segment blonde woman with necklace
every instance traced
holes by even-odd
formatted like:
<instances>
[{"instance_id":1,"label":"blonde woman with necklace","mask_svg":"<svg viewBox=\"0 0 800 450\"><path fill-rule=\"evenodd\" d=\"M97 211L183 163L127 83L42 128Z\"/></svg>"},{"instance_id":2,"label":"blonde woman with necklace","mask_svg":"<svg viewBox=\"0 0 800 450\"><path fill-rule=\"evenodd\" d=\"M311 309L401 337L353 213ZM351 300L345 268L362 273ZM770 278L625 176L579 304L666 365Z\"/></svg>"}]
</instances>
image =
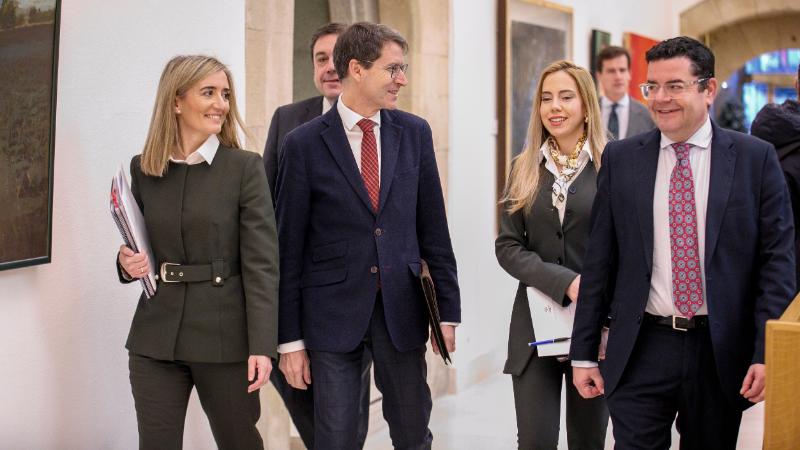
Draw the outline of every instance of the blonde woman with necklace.
<instances>
[{"instance_id":1,"label":"blonde woman with necklace","mask_svg":"<svg viewBox=\"0 0 800 450\"><path fill-rule=\"evenodd\" d=\"M502 201L503 209L496 246L496 256L502 268L519 281L511 318L508 351L504 372L512 375L518 430L519 449L555 449L558 443L561 390L566 376L566 406L567 440L571 449L600 449L604 447L608 416L604 398L582 399L573 385L570 362L551 356L539 357L535 348L527 345L535 338L526 287L535 287L563 305L578 301L582 260L589 235L590 212L596 189L596 176L600 163L600 154L607 140L602 124L597 95L591 75L584 69L566 61L558 61L548 66L541 75L534 98L526 146L514 160Z\"/></svg>"}]
</instances>

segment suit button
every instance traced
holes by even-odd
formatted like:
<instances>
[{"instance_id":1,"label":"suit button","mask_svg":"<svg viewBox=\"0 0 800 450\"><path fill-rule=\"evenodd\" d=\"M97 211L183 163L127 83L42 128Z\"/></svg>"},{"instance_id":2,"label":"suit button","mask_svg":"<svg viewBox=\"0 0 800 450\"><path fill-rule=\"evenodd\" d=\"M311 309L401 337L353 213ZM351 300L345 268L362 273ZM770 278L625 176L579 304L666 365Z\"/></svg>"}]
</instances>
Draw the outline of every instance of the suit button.
<instances>
[{"instance_id":1,"label":"suit button","mask_svg":"<svg viewBox=\"0 0 800 450\"><path fill-rule=\"evenodd\" d=\"M563 233L560 231L559 230L556 234L558 238L558 239L562 239L563 237Z\"/></svg>"},{"instance_id":2,"label":"suit button","mask_svg":"<svg viewBox=\"0 0 800 450\"><path fill-rule=\"evenodd\" d=\"M573 212L571 209L566 209L565 211L565 215L567 216L571 216Z\"/></svg>"},{"instance_id":3,"label":"suit button","mask_svg":"<svg viewBox=\"0 0 800 450\"><path fill-rule=\"evenodd\" d=\"M381 236L383 234L383 230L380 228L376 228L374 232L374 235L377 237Z\"/></svg>"},{"instance_id":4,"label":"suit button","mask_svg":"<svg viewBox=\"0 0 800 450\"><path fill-rule=\"evenodd\" d=\"M370 267L370 271L373 275L374 274L378 273L378 267L376 266L372 266Z\"/></svg>"},{"instance_id":5,"label":"suit button","mask_svg":"<svg viewBox=\"0 0 800 450\"><path fill-rule=\"evenodd\" d=\"M637 317L636 318L638 323L641 323L642 319L642 316L641 315L637 315Z\"/></svg>"},{"instance_id":6,"label":"suit button","mask_svg":"<svg viewBox=\"0 0 800 450\"><path fill-rule=\"evenodd\" d=\"M562 265L563 262L561 258L559 257L558 259L557 257L556 264L561 265Z\"/></svg>"},{"instance_id":7,"label":"suit button","mask_svg":"<svg viewBox=\"0 0 800 450\"><path fill-rule=\"evenodd\" d=\"M652 273L648 272L645 274L645 278L649 281L651 280L651 274Z\"/></svg>"},{"instance_id":8,"label":"suit button","mask_svg":"<svg viewBox=\"0 0 800 450\"><path fill-rule=\"evenodd\" d=\"M573 185L571 185L568 190L570 194L575 194L576 192L576 187Z\"/></svg>"}]
</instances>

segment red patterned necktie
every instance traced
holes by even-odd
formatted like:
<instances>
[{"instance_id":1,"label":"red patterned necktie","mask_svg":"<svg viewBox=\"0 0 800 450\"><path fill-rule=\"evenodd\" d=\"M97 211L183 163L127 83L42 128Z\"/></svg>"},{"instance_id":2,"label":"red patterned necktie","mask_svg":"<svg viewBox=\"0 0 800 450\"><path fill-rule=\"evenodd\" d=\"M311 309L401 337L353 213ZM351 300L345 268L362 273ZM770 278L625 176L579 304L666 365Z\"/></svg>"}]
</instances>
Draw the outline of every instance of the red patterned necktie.
<instances>
[{"instance_id":1,"label":"red patterned necktie","mask_svg":"<svg viewBox=\"0 0 800 450\"><path fill-rule=\"evenodd\" d=\"M703 305L703 289L701 277L694 182L689 157L690 144L682 143L671 144L677 156L677 161L670 178L669 203L669 214L670 236L672 259L672 284L673 302L679 314L691 319Z\"/></svg>"},{"instance_id":2,"label":"red patterned necktie","mask_svg":"<svg viewBox=\"0 0 800 450\"><path fill-rule=\"evenodd\" d=\"M361 128L363 135L361 146L361 175L368 193L374 210L377 212L379 204L379 196L380 186L377 149L376 139L373 130L375 123L368 119L362 119L356 124Z\"/></svg>"}]
</instances>

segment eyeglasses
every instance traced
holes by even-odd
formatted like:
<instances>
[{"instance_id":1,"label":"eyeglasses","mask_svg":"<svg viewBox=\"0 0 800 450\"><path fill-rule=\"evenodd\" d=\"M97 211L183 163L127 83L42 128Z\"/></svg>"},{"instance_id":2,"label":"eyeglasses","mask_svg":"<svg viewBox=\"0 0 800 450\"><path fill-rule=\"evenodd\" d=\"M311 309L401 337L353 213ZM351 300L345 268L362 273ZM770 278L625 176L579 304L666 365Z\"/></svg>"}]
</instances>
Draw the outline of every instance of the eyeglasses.
<instances>
[{"instance_id":1,"label":"eyeglasses","mask_svg":"<svg viewBox=\"0 0 800 450\"><path fill-rule=\"evenodd\" d=\"M397 78L401 71L405 75L407 72L408 64L394 64L383 68L390 73L390 75L393 80Z\"/></svg>"},{"instance_id":2,"label":"eyeglasses","mask_svg":"<svg viewBox=\"0 0 800 450\"><path fill-rule=\"evenodd\" d=\"M711 78L701 78L693 81L672 81L664 84L663 87L667 96L672 97L678 97L684 94L688 88L696 84L699 84L707 81ZM642 95L645 99L649 99L651 96L655 96L662 86L654 83L643 83L639 85Z\"/></svg>"},{"instance_id":3,"label":"eyeglasses","mask_svg":"<svg viewBox=\"0 0 800 450\"><path fill-rule=\"evenodd\" d=\"M400 72L407 75L408 64L394 64L387 67L382 68L389 72L392 79L396 79L400 74ZM374 63L374 61L364 61L364 63L370 64Z\"/></svg>"}]
</instances>

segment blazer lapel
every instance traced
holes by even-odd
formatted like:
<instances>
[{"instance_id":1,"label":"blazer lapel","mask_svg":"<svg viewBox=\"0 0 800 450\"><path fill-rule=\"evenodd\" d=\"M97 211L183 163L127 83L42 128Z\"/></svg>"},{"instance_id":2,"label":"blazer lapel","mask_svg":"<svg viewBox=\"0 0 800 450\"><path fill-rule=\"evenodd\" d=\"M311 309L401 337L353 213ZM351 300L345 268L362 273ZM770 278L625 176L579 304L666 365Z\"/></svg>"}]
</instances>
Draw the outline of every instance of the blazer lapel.
<instances>
[{"instance_id":1,"label":"blazer lapel","mask_svg":"<svg viewBox=\"0 0 800 450\"><path fill-rule=\"evenodd\" d=\"M654 239L653 230L654 225L653 210L655 183L660 147L660 132L656 130L648 134L642 135L639 139L639 148L632 153L636 158L636 206L642 241L643 248L645 252L648 271L652 271Z\"/></svg>"},{"instance_id":2,"label":"blazer lapel","mask_svg":"<svg viewBox=\"0 0 800 450\"><path fill-rule=\"evenodd\" d=\"M321 134L322 138L340 169L356 194L370 211L375 214L365 186L357 165L354 158L353 153L344 131L344 127L335 106L329 112L324 115L324 122L329 126Z\"/></svg>"},{"instance_id":3,"label":"blazer lapel","mask_svg":"<svg viewBox=\"0 0 800 450\"><path fill-rule=\"evenodd\" d=\"M319 116L322 115L322 107L323 97L319 96L312 99L312 101L307 103L305 111L304 116L301 123L306 123Z\"/></svg>"},{"instance_id":4,"label":"blazer lapel","mask_svg":"<svg viewBox=\"0 0 800 450\"><path fill-rule=\"evenodd\" d=\"M712 133L709 188L706 217L705 266L707 271L717 243L720 229L732 186L737 151L727 132L721 129L712 121Z\"/></svg>"},{"instance_id":5,"label":"blazer lapel","mask_svg":"<svg viewBox=\"0 0 800 450\"><path fill-rule=\"evenodd\" d=\"M379 204L379 211L382 210L388 197L388 195L394 175L398 156L402 133L402 127L393 122L391 113L386 110L381 110L381 125L380 129L381 137L381 164Z\"/></svg>"}]
</instances>

